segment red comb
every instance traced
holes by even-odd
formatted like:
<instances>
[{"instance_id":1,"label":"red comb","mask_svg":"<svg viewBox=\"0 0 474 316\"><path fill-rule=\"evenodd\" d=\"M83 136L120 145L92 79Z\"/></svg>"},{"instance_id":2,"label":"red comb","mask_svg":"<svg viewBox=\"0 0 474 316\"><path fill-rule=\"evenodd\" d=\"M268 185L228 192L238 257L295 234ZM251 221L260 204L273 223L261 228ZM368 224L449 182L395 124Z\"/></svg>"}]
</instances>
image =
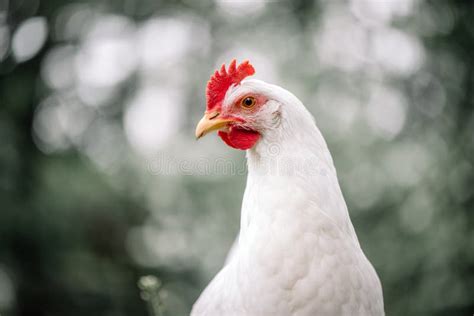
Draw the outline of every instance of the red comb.
<instances>
[{"instance_id":1,"label":"red comb","mask_svg":"<svg viewBox=\"0 0 474 316\"><path fill-rule=\"evenodd\" d=\"M255 71L252 65L246 60L236 67L236 61L234 58L229 65L228 71L227 69L226 71L225 64L222 65L220 71L216 70L214 74L208 82L207 87L206 93L207 101L207 111L220 107L223 100L227 91L231 85L235 84L239 84L242 80L248 76L253 75Z\"/></svg>"}]
</instances>

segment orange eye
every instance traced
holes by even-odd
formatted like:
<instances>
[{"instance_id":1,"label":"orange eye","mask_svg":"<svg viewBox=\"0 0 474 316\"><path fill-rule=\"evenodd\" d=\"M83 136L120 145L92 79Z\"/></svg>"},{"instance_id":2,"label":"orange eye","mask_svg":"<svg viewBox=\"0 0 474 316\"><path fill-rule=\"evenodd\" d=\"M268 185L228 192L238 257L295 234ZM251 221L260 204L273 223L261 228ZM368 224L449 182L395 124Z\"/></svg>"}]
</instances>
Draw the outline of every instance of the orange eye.
<instances>
[{"instance_id":1,"label":"orange eye","mask_svg":"<svg viewBox=\"0 0 474 316\"><path fill-rule=\"evenodd\" d=\"M249 96L244 98L241 101L241 106L248 109L252 108L256 103L255 97Z\"/></svg>"}]
</instances>

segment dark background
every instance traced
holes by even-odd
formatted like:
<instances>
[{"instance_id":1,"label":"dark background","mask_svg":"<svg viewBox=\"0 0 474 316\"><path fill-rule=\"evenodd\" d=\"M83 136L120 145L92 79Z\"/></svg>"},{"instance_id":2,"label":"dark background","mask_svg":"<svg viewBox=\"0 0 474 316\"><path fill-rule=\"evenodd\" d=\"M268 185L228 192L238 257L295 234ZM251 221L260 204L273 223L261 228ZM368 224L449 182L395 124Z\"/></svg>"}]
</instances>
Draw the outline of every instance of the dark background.
<instances>
[{"instance_id":1,"label":"dark background","mask_svg":"<svg viewBox=\"0 0 474 316\"><path fill-rule=\"evenodd\" d=\"M332 1L182 1L120 0L116 1L0 0L0 315L145 315L149 314L136 283L141 276L151 274L160 278L167 295L163 300L168 315L185 315L202 289L219 269L238 229L240 204L245 184L245 175L225 169L244 166L244 153L229 149L213 136L196 143L192 132L205 107L204 91L208 77L215 68L233 57L250 59L257 71L256 77L283 86L297 95L315 116L333 154L342 187L361 244L382 279L387 315L472 315L474 311L474 172L474 121L473 110L474 68L474 5L472 1L374 0ZM215 171L207 173L198 167L204 159ZM181 169L183 160L194 165L190 170ZM225 171L213 167L224 161Z\"/></svg>"}]
</instances>

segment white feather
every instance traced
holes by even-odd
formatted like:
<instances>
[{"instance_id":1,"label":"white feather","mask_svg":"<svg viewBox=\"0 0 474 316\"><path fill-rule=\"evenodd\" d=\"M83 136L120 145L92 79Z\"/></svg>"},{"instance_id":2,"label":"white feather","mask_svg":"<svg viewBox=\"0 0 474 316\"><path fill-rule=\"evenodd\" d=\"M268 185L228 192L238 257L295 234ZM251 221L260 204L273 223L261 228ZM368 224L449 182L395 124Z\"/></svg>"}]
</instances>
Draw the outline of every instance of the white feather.
<instances>
[{"instance_id":1,"label":"white feather","mask_svg":"<svg viewBox=\"0 0 474 316\"><path fill-rule=\"evenodd\" d=\"M248 175L241 213L241 223L238 245L234 245L231 257L205 290L193 307L192 316L237 315L241 316L290 315L308 316L319 315L344 315L379 316L384 314L381 284L375 271L360 247L340 188L332 159L326 144L311 115L296 97L282 88L256 80L246 80L238 86L232 88L227 92L223 107L229 106L237 99L248 93L264 94L269 100L255 118L262 136L254 148L247 151Z\"/></svg>"}]
</instances>

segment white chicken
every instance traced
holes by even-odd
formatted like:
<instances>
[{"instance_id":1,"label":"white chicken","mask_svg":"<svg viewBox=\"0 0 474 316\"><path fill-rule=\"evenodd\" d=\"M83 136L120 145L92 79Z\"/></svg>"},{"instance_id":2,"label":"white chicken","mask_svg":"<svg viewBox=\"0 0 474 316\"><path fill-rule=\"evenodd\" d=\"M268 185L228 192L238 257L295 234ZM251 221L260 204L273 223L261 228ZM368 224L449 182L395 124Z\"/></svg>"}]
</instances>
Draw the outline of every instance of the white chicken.
<instances>
[{"instance_id":1,"label":"white chicken","mask_svg":"<svg viewBox=\"0 0 474 316\"><path fill-rule=\"evenodd\" d=\"M219 135L229 146L247 151L248 177L242 205L240 234L228 261L203 292L193 307L191 316L275 316L282 315L307 316L324 315L377 316L384 315L384 310L381 284L375 270L362 251L349 216L346 204L341 192L332 158L325 142L312 116L294 95L280 87L257 80L245 78L255 72L248 60L237 67L234 59L226 70L225 65L211 77L207 87L207 108L204 116L196 127L196 137L199 138L211 131L218 130Z\"/></svg>"}]
</instances>

